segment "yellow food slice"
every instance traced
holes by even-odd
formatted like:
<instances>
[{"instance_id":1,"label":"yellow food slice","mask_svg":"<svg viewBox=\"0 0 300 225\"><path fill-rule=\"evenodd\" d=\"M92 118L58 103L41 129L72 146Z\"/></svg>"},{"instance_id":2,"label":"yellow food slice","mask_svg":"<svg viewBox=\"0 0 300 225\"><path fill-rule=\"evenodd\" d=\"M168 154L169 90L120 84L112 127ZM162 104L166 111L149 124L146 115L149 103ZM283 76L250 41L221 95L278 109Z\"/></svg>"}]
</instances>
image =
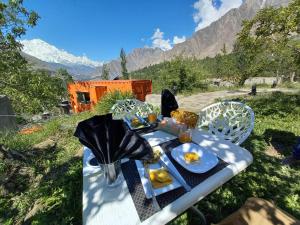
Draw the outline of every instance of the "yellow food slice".
<instances>
[{"instance_id":1,"label":"yellow food slice","mask_svg":"<svg viewBox=\"0 0 300 225\"><path fill-rule=\"evenodd\" d=\"M156 170L151 170L149 174L150 174L150 180L152 184L153 188L160 188L168 185L172 183L173 182L172 178L168 172L167 170L163 169L158 169Z\"/></svg>"},{"instance_id":2,"label":"yellow food slice","mask_svg":"<svg viewBox=\"0 0 300 225\"><path fill-rule=\"evenodd\" d=\"M136 118L133 118L131 122L131 126L135 127L141 125L140 121Z\"/></svg>"},{"instance_id":3,"label":"yellow food slice","mask_svg":"<svg viewBox=\"0 0 300 225\"><path fill-rule=\"evenodd\" d=\"M184 154L184 158L187 163L191 163L199 161L199 157L200 158L198 154L194 152L189 152Z\"/></svg>"}]
</instances>

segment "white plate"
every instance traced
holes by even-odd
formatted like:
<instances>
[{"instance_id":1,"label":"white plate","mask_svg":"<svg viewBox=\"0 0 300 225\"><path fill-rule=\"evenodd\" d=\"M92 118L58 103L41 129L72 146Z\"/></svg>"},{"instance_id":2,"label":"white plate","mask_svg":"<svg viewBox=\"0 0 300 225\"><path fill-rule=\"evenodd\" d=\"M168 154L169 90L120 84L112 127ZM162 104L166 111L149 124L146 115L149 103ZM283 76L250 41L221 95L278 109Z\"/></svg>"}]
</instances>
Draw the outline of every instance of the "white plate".
<instances>
[{"instance_id":1,"label":"white plate","mask_svg":"<svg viewBox=\"0 0 300 225\"><path fill-rule=\"evenodd\" d=\"M145 171L144 167L141 161L137 160L136 159L136 164L141 181L147 199L150 199L151 197L151 192L149 189L149 185L150 185L152 184L148 182L148 178L147 180L144 175ZM156 196L175 189L181 186L181 184L170 174L172 178L173 182L170 184L161 188L158 188L154 189L153 187L154 195ZM164 168L158 163L154 163L156 164L150 164L149 166L149 170ZM169 159L166 155L164 155L164 159L169 161L171 163ZM163 150L158 146L155 148L160 148L161 152ZM147 183L150 184L148 185L147 185Z\"/></svg>"},{"instance_id":2,"label":"white plate","mask_svg":"<svg viewBox=\"0 0 300 225\"><path fill-rule=\"evenodd\" d=\"M147 140L150 145L151 146L155 146L165 142L167 142L171 140L176 139L177 137L171 134L161 131L156 131L141 135L143 138Z\"/></svg>"},{"instance_id":3,"label":"white plate","mask_svg":"<svg viewBox=\"0 0 300 225\"><path fill-rule=\"evenodd\" d=\"M219 161L216 155L213 153L203 148L196 144L192 143L185 143L173 149L171 152L172 157L182 166L189 171L195 173L204 173L208 171L217 165ZM200 158L199 162L188 164L184 159L184 154L188 152L193 152L197 153L200 157Z\"/></svg>"},{"instance_id":4,"label":"white plate","mask_svg":"<svg viewBox=\"0 0 300 225\"><path fill-rule=\"evenodd\" d=\"M130 121L129 120L124 118L123 120L127 125L130 129L131 130L136 130L146 128L151 126L147 123L147 125L143 124L143 126L139 127L132 127Z\"/></svg>"}]
</instances>

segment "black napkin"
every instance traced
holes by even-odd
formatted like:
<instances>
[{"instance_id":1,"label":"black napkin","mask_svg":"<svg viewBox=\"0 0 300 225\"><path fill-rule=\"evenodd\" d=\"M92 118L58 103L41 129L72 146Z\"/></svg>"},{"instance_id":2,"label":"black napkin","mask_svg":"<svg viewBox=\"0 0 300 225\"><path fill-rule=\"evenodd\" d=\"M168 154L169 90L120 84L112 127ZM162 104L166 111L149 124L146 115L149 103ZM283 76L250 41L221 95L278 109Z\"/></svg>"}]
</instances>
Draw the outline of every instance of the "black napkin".
<instances>
[{"instance_id":1,"label":"black napkin","mask_svg":"<svg viewBox=\"0 0 300 225\"><path fill-rule=\"evenodd\" d=\"M178 109L178 105L174 95L167 89L163 89L165 90L162 90L161 99L161 114L165 117L171 117L170 113L175 110Z\"/></svg>"},{"instance_id":2,"label":"black napkin","mask_svg":"<svg viewBox=\"0 0 300 225\"><path fill-rule=\"evenodd\" d=\"M79 140L82 144L91 149L99 163L105 164L114 162L119 159L125 158L136 159L146 159L151 156L152 153L150 145L141 137L137 134L132 131L126 129L123 120L112 120L112 114L106 114L108 115L96 116L89 119L83 121L79 123L74 134Z\"/></svg>"},{"instance_id":3,"label":"black napkin","mask_svg":"<svg viewBox=\"0 0 300 225\"><path fill-rule=\"evenodd\" d=\"M79 123L75 132L74 136L78 137L80 142L84 145L91 149L93 153L97 159L100 163L110 163L114 161L113 156L119 149L119 145L121 142L125 134L125 129L123 125L123 120L112 120L112 114L106 114L108 115L95 116L89 119L83 121Z\"/></svg>"},{"instance_id":4,"label":"black napkin","mask_svg":"<svg viewBox=\"0 0 300 225\"><path fill-rule=\"evenodd\" d=\"M152 148L146 140L133 131L127 130L125 135L122 141L119 146L120 150L120 151L115 154L115 158L126 158L138 160L147 160L151 158L152 158L153 154Z\"/></svg>"}]
</instances>

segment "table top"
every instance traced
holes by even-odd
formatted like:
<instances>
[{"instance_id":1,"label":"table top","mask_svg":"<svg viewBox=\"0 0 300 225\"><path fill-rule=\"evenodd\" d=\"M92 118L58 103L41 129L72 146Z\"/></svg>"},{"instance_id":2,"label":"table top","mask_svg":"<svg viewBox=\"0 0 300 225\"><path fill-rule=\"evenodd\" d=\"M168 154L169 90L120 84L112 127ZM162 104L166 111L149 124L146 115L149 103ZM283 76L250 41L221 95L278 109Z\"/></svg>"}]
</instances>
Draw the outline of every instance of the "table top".
<instances>
[{"instance_id":1,"label":"table top","mask_svg":"<svg viewBox=\"0 0 300 225\"><path fill-rule=\"evenodd\" d=\"M104 179L101 173L96 173L89 176L83 176L83 224L90 225L112 225L151 224L165 224L205 197L223 184L242 171L252 163L253 158L250 152L245 149L230 142L219 138L203 131L192 130L192 141L212 151L220 158L229 164L228 166L211 176L187 193L186 193L173 202L142 222L140 220L130 194L125 179L122 180L122 184L117 187L110 190L103 188ZM84 148L84 161L88 156L90 150ZM84 163L84 168L86 164Z\"/></svg>"}]
</instances>

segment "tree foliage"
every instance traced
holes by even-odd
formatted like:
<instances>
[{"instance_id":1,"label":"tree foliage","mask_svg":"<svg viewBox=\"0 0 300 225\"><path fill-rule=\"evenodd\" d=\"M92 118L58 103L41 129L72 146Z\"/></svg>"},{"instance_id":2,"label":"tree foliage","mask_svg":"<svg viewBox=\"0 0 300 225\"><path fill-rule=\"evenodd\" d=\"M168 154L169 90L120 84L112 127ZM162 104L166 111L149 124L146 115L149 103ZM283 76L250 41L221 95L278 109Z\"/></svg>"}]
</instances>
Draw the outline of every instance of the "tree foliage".
<instances>
[{"instance_id":1,"label":"tree foliage","mask_svg":"<svg viewBox=\"0 0 300 225\"><path fill-rule=\"evenodd\" d=\"M70 77L65 71L60 70L56 76L51 76L49 72L45 71L35 71L29 66L24 58L20 54L22 46L16 39L22 37L25 33L27 28L35 26L39 17L35 11L29 11L23 7L23 0L10 0L5 2L0 2L0 93L8 96L12 101L14 109L17 113L36 113L51 108L57 104L61 97L65 95L66 91L63 80L69 81Z\"/></svg>"},{"instance_id":2,"label":"tree foliage","mask_svg":"<svg viewBox=\"0 0 300 225\"><path fill-rule=\"evenodd\" d=\"M32 11L27 11L22 5L22 0L10 0L6 3L0 1L0 75L1 73L0 82L1 87L9 85L17 87L16 84L11 83L12 76L19 73L26 68L26 62L20 54L21 47L20 43L16 41L16 38L19 38L26 33L26 28L35 26L38 19L38 15Z\"/></svg>"},{"instance_id":3,"label":"tree foliage","mask_svg":"<svg viewBox=\"0 0 300 225\"><path fill-rule=\"evenodd\" d=\"M191 91L197 89L202 89L206 85L199 80L203 80L206 72L209 73L207 66L207 64L202 61L195 59L185 59L181 57L177 57L172 60L164 62L156 65L150 66L140 70L131 73L131 76L136 79L151 79L153 83L153 91L157 93L161 92L162 89L166 88L173 89L174 87L180 92Z\"/></svg>"},{"instance_id":4,"label":"tree foliage","mask_svg":"<svg viewBox=\"0 0 300 225\"><path fill-rule=\"evenodd\" d=\"M123 48L122 48L120 53L121 65L121 70L123 78L124 79L126 80L129 79L129 75L126 64L127 64L126 55L126 54Z\"/></svg>"},{"instance_id":5,"label":"tree foliage","mask_svg":"<svg viewBox=\"0 0 300 225\"><path fill-rule=\"evenodd\" d=\"M272 68L281 73L287 72L286 68L293 72L297 70L299 66L297 63L299 59L300 50L299 46L295 45L293 39L298 37L296 36L300 34L300 0L294 0L286 7L281 7L277 8L271 7L265 8L259 11L253 19L243 22L243 27L238 36L234 52L237 57L237 67L240 74L240 84L242 84L248 77L258 75L268 68Z\"/></svg>"},{"instance_id":6,"label":"tree foliage","mask_svg":"<svg viewBox=\"0 0 300 225\"><path fill-rule=\"evenodd\" d=\"M17 88L13 86L6 86L3 90L4 94L8 95L12 100L13 105L14 109L17 113L36 113L51 109L52 107L56 106L59 101L66 95L66 90L61 78L55 76L51 76L49 72L42 70L35 71L27 70L23 70L21 76L13 76L12 84L19 84Z\"/></svg>"},{"instance_id":7,"label":"tree foliage","mask_svg":"<svg viewBox=\"0 0 300 225\"><path fill-rule=\"evenodd\" d=\"M206 80L213 78L218 78L229 81L238 85L244 85L245 81L250 77L259 76L272 76L296 74L300 74L300 38L299 34L300 28L300 0L294 0L286 7L275 8L271 7L260 10L254 18L245 22L244 20L242 29L239 33L232 52L230 54L224 44L219 53L213 58L198 59L192 58L187 58L183 59L179 57L170 61L147 67L143 69L131 73L134 78L148 79L152 79L154 88L154 92L160 92L164 87L171 88L175 85L182 92L199 88L201 89L206 88ZM189 80L193 77L194 81Z\"/></svg>"},{"instance_id":8,"label":"tree foliage","mask_svg":"<svg viewBox=\"0 0 300 225\"><path fill-rule=\"evenodd\" d=\"M107 64L104 64L102 69L102 73L101 76L102 80L109 80L109 69Z\"/></svg>"}]
</instances>

